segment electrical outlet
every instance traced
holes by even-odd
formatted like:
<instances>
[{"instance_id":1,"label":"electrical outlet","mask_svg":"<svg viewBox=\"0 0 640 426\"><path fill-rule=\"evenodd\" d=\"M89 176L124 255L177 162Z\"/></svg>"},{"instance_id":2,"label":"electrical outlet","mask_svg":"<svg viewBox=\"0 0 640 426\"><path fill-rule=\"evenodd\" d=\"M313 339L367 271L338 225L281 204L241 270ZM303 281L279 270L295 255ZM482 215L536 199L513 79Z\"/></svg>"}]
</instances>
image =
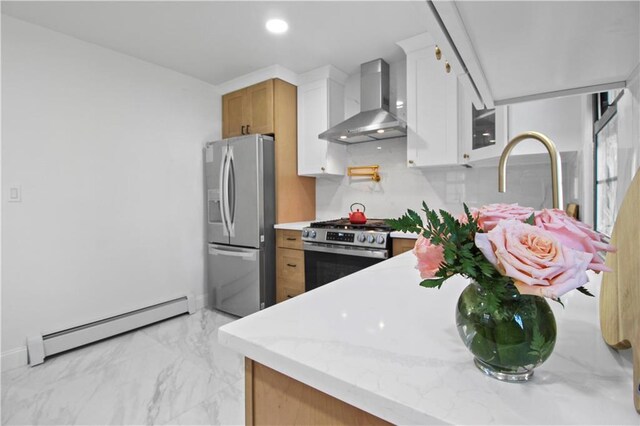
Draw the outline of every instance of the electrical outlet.
<instances>
[{"instance_id":1,"label":"electrical outlet","mask_svg":"<svg viewBox=\"0 0 640 426\"><path fill-rule=\"evenodd\" d=\"M11 185L9 188L9 194L8 201L11 202L21 202L21 189L20 185Z\"/></svg>"}]
</instances>

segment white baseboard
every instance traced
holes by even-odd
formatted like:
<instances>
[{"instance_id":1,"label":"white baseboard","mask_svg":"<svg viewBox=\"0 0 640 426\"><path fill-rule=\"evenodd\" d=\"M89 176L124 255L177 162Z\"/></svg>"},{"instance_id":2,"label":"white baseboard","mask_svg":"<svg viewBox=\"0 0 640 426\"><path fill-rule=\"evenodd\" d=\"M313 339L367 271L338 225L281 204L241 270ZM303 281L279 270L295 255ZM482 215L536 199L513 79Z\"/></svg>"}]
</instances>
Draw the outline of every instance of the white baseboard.
<instances>
[{"instance_id":1,"label":"white baseboard","mask_svg":"<svg viewBox=\"0 0 640 426\"><path fill-rule=\"evenodd\" d=\"M0 371L7 371L19 367L28 365L28 352L26 346L22 346L0 353ZM195 311L198 311L208 306L208 294L202 294L194 297Z\"/></svg>"},{"instance_id":2,"label":"white baseboard","mask_svg":"<svg viewBox=\"0 0 640 426\"><path fill-rule=\"evenodd\" d=\"M19 367L28 365L28 361L27 346L15 348L4 352L0 355L0 363L1 371L5 371L13 369Z\"/></svg>"}]
</instances>

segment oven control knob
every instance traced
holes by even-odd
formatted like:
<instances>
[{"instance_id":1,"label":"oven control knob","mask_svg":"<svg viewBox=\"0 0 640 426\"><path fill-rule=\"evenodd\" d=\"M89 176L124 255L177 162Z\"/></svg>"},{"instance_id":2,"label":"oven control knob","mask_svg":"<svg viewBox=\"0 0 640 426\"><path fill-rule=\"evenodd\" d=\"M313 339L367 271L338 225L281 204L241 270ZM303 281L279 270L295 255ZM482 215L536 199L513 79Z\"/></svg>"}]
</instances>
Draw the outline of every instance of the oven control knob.
<instances>
[{"instance_id":1,"label":"oven control knob","mask_svg":"<svg viewBox=\"0 0 640 426\"><path fill-rule=\"evenodd\" d=\"M366 235L364 233L360 233L358 237L358 241L363 243L364 242L366 241Z\"/></svg>"},{"instance_id":2,"label":"oven control knob","mask_svg":"<svg viewBox=\"0 0 640 426\"><path fill-rule=\"evenodd\" d=\"M368 240L369 243L374 243L375 241L375 236L373 235L369 235L367 240Z\"/></svg>"},{"instance_id":3,"label":"oven control knob","mask_svg":"<svg viewBox=\"0 0 640 426\"><path fill-rule=\"evenodd\" d=\"M377 243L380 244L384 244L385 242L385 237L383 235L379 235L377 238Z\"/></svg>"},{"instance_id":4,"label":"oven control knob","mask_svg":"<svg viewBox=\"0 0 640 426\"><path fill-rule=\"evenodd\" d=\"M304 238L308 237L309 233L309 231L307 230L303 230L302 233L302 237L306 237Z\"/></svg>"},{"instance_id":5,"label":"oven control knob","mask_svg":"<svg viewBox=\"0 0 640 426\"><path fill-rule=\"evenodd\" d=\"M316 236L316 231L311 230L310 232L309 230L309 235L311 238L315 238Z\"/></svg>"}]
</instances>

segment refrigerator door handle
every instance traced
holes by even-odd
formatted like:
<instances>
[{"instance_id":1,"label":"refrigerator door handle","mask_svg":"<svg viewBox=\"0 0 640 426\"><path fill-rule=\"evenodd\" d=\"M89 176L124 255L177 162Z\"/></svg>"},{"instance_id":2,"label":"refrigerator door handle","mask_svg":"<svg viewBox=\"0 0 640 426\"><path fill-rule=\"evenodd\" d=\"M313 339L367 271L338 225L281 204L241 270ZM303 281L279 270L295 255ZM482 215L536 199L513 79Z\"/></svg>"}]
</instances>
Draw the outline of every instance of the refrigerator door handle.
<instances>
[{"instance_id":1,"label":"refrigerator door handle","mask_svg":"<svg viewBox=\"0 0 640 426\"><path fill-rule=\"evenodd\" d=\"M209 249L209 254L214 255L228 256L235 257L239 257L245 260L256 261L256 251L247 252L229 251L210 246Z\"/></svg>"},{"instance_id":2,"label":"refrigerator door handle","mask_svg":"<svg viewBox=\"0 0 640 426\"><path fill-rule=\"evenodd\" d=\"M225 177L224 187L225 186L224 206L228 232L232 238L235 234L234 229L234 225L232 221L231 206L232 201L230 192L231 172L233 155L233 151L232 147L229 147L227 153ZM233 203L235 204L235 199L233 199Z\"/></svg>"},{"instance_id":3,"label":"refrigerator door handle","mask_svg":"<svg viewBox=\"0 0 640 426\"><path fill-rule=\"evenodd\" d=\"M226 215L226 205L228 201L227 192L227 181L226 183L227 176L226 169L228 161L228 147L223 147L224 154L220 171L220 210L222 218L223 225L223 235L229 236L229 228L228 219Z\"/></svg>"},{"instance_id":4,"label":"refrigerator door handle","mask_svg":"<svg viewBox=\"0 0 640 426\"><path fill-rule=\"evenodd\" d=\"M231 202L229 203L231 211L230 214L230 226L233 237L235 226L235 221L236 199L236 187L235 166L235 162L233 156L233 152L232 150L230 157L229 163L230 185Z\"/></svg>"}]
</instances>

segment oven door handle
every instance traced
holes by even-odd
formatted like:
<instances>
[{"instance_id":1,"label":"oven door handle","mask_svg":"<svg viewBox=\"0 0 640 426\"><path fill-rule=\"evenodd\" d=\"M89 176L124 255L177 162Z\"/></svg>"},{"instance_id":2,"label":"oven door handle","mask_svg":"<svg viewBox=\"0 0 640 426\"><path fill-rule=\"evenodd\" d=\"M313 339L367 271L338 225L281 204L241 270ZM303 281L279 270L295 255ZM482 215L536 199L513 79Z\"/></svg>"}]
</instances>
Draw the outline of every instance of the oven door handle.
<instances>
[{"instance_id":1,"label":"oven door handle","mask_svg":"<svg viewBox=\"0 0 640 426\"><path fill-rule=\"evenodd\" d=\"M388 259L388 250L380 250L361 248L345 248L334 246L327 246L304 242L303 247L304 251L311 251L335 254L337 254L382 259Z\"/></svg>"}]
</instances>

